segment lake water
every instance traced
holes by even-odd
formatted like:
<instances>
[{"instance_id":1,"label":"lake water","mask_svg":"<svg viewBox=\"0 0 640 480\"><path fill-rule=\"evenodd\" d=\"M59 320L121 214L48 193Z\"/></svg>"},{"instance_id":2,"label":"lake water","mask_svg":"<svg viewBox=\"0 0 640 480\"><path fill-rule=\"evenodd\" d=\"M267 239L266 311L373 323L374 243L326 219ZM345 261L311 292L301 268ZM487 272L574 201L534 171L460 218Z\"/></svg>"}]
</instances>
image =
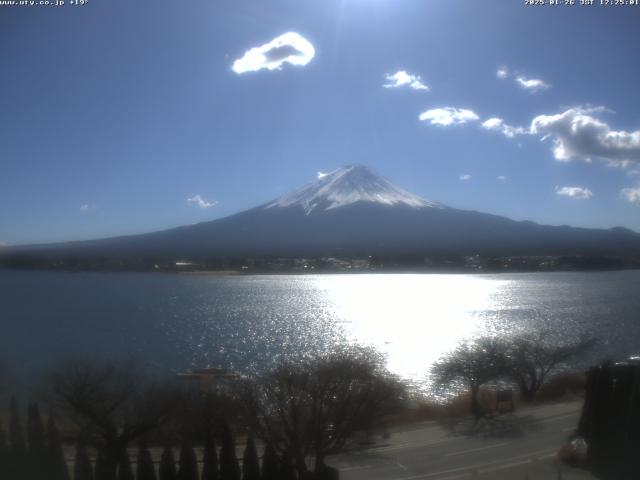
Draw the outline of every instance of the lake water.
<instances>
[{"instance_id":1,"label":"lake water","mask_svg":"<svg viewBox=\"0 0 640 480\"><path fill-rule=\"evenodd\" d=\"M247 371L259 370L289 356L328 350L345 341L373 345L387 355L389 369L411 380L422 381L431 363L462 339L488 331L508 334L517 330L547 328L561 339L588 333L603 339L601 354L620 358L640 352L640 272L498 274L494 275L386 274L237 276L213 276L117 273L75 273L0 271L0 362L23 384L31 383L36 376L71 358L135 359L147 368L161 372L216 365Z\"/></svg>"}]
</instances>

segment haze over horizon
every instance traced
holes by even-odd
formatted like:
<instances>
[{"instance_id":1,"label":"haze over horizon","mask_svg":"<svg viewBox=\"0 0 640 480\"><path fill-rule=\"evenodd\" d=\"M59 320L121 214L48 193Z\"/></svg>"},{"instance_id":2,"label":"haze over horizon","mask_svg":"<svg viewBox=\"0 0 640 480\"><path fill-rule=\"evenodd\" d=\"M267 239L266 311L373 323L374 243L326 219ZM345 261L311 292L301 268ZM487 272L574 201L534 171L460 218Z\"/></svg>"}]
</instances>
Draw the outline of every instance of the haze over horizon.
<instances>
[{"instance_id":1,"label":"haze over horizon","mask_svg":"<svg viewBox=\"0 0 640 480\"><path fill-rule=\"evenodd\" d=\"M81 8L3 8L0 20L1 57L6 74L0 78L0 168L0 244L44 243L142 233L224 217L272 200L346 164L366 164L411 193L456 208L475 210L544 224L604 228L622 226L640 232L640 96L636 93L639 65L634 51L640 7L525 7L519 2L426 2L418 0L334 0L299 6L284 1L214 4L200 0L187 4L96 0Z\"/></svg>"}]
</instances>

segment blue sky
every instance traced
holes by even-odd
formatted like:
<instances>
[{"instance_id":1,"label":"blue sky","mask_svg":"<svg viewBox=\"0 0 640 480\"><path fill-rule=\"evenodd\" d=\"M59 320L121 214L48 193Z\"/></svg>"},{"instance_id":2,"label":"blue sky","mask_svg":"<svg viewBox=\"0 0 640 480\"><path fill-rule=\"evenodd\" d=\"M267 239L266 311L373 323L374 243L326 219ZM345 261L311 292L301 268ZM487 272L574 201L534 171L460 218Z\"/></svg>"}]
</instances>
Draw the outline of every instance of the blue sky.
<instances>
[{"instance_id":1,"label":"blue sky","mask_svg":"<svg viewBox=\"0 0 640 480\"><path fill-rule=\"evenodd\" d=\"M148 231L221 217L263 203L314 179L317 173L355 162L369 165L411 192L448 205L552 224L607 227L621 225L640 231L640 61L637 53L640 7L527 7L517 0L458 0L160 1L92 0L84 7L0 7L0 243L12 244L91 238ZM236 64L250 49L263 46L272 69L246 59ZM297 34L267 45L287 32Z\"/></svg>"}]
</instances>

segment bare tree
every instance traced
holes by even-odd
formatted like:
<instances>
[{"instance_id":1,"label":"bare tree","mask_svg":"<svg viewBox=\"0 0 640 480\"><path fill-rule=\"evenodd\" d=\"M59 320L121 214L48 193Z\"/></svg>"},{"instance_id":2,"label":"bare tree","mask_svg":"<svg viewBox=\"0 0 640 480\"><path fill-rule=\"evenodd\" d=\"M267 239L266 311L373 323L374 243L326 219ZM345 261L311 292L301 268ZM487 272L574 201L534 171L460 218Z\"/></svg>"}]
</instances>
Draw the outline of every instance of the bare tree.
<instances>
[{"instance_id":1,"label":"bare tree","mask_svg":"<svg viewBox=\"0 0 640 480\"><path fill-rule=\"evenodd\" d=\"M325 456L347 449L354 440L356 433L369 430L380 417L397 406L403 392L403 387L382 368L379 356L370 350L356 350L280 365L258 382L249 386L245 393L245 402L248 408L248 418L264 439L290 455L300 476L306 472L306 457L313 454L316 472L325 469Z\"/></svg>"},{"instance_id":2,"label":"bare tree","mask_svg":"<svg viewBox=\"0 0 640 480\"><path fill-rule=\"evenodd\" d=\"M172 393L161 387L143 381L129 365L101 365L73 364L61 373L53 376L53 394L64 410L79 428L80 435L85 443L94 446L99 452L109 479L115 479L117 464L124 454L130 442L145 435L163 423L174 408L175 402Z\"/></svg>"},{"instance_id":3,"label":"bare tree","mask_svg":"<svg viewBox=\"0 0 640 480\"><path fill-rule=\"evenodd\" d=\"M479 403L479 391L482 386L502 379L512 381L518 385L523 401L532 401L544 383L553 372L569 367L571 363L586 355L597 344L594 338L583 338L570 342L558 342L545 331L536 334L530 333L504 339L493 337L484 337L474 340L462 342L458 347L435 363L432 368L432 373L437 383L448 387L460 384L469 389L471 397L471 412L478 419L483 415Z\"/></svg>"},{"instance_id":4,"label":"bare tree","mask_svg":"<svg viewBox=\"0 0 640 480\"><path fill-rule=\"evenodd\" d=\"M596 345L596 338L584 337L568 342L559 342L551 338L548 331L543 331L536 334L525 334L509 339L506 352L506 360L508 376L518 385L522 399L527 402L533 401L543 384L552 373L567 368L574 362L587 355Z\"/></svg>"},{"instance_id":5,"label":"bare tree","mask_svg":"<svg viewBox=\"0 0 640 480\"><path fill-rule=\"evenodd\" d=\"M440 359L433 365L431 371L436 382L442 386L451 387L462 385L469 390L471 398L471 412L477 421L483 414L479 401L479 392L481 387L500 378L505 372L505 344L495 337L483 337L472 341L465 341L459 344L457 348Z\"/></svg>"}]
</instances>

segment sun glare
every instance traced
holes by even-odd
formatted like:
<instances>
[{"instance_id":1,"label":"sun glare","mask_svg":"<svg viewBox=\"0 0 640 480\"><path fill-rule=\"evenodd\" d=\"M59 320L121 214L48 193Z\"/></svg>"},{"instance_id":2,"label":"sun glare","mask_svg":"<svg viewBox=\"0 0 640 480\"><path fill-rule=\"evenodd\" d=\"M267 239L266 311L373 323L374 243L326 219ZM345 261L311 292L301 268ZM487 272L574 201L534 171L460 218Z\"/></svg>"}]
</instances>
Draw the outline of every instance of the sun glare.
<instances>
[{"instance_id":1,"label":"sun glare","mask_svg":"<svg viewBox=\"0 0 640 480\"><path fill-rule=\"evenodd\" d=\"M332 314L343 322L348 334L355 340L374 346L388 356L388 365L391 370L416 381L423 380L429 365L458 342L483 326L485 320L476 313L490 310L494 302L493 297L504 281L488 281L475 276L457 275L366 275L322 277L318 279L333 310Z\"/></svg>"}]
</instances>

